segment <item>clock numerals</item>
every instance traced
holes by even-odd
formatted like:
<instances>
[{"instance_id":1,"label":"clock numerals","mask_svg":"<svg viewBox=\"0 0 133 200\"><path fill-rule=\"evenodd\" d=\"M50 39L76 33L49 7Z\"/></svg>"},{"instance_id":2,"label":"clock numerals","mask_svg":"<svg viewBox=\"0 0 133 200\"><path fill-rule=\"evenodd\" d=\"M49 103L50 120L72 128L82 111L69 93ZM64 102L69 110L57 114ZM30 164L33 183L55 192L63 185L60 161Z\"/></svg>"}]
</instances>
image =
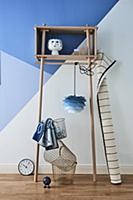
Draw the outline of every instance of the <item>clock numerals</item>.
<instances>
[{"instance_id":1,"label":"clock numerals","mask_svg":"<svg viewBox=\"0 0 133 200\"><path fill-rule=\"evenodd\" d=\"M24 159L20 161L18 165L18 170L21 175L23 175L27 176L33 174L34 170L34 164L32 160L28 159Z\"/></svg>"}]
</instances>

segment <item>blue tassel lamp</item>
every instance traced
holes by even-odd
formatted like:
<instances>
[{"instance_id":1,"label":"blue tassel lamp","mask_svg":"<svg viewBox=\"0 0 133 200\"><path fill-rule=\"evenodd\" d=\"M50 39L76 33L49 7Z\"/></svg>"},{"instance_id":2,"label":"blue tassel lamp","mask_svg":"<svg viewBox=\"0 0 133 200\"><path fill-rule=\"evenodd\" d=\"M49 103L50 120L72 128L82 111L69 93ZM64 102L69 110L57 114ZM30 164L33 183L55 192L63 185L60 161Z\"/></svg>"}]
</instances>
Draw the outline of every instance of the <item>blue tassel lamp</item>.
<instances>
[{"instance_id":1,"label":"blue tassel lamp","mask_svg":"<svg viewBox=\"0 0 133 200\"><path fill-rule=\"evenodd\" d=\"M84 108L86 105L86 101L85 97L81 96L77 96L76 93L76 65L78 64L77 61L74 65L74 95L71 95L65 98L64 101L64 105L65 109L70 113L82 112L80 111L84 110Z\"/></svg>"},{"instance_id":2,"label":"blue tassel lamp","mask_svg":"<svg viewBox=\"0 0 133 200\"><path fill-rule=\"evenodd\" d=\"M86 105L86 101L85 97L81 96L71 95L67 97L64 99L64 106L66 110L70 113L81 112L84 108Z\"/></svg>"}]
</instances>

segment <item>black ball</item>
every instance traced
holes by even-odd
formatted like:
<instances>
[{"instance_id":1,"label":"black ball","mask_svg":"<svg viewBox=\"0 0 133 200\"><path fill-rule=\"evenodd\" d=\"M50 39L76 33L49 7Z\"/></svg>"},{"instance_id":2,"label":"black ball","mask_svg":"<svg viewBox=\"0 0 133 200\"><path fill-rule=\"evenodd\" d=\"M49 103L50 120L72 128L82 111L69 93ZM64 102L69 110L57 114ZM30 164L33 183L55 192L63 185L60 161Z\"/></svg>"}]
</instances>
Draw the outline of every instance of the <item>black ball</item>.
<instances>
[{"instance_id":1,"label":"black ball","mask_svg":"<svg viewBox=\"0 0 133 200\"><path fill-rule=\"evenodd\" d=\"M49 186L51 182L51 178L47 176L43 178L43 182L45 186Z\"/></svg>"}]
</instances>

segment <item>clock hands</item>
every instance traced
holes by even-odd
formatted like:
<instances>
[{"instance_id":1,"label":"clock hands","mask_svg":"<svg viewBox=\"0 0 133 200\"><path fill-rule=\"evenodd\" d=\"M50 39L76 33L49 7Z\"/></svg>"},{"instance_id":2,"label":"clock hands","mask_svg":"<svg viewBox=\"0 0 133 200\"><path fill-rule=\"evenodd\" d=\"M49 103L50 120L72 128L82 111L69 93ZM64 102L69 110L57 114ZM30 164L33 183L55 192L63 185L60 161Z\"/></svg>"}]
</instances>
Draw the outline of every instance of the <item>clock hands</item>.
<instances>
[{"instance_id":1,"label":"clock hands","mask_svg":"<svg viewBox=\"0 0 133 200\"><path fill-rule=\"evenodd\" d=\"M18 169L21 175L23 175L27 176L33 174L34 170L34 164L32 160L28 159L24 159L20 161L18 165Z\"/></svg>"},{"instance_id":2,"label":"clock hands","mask_svg":"<svg viewBox=\"0 0 133 200\"><path fill-rule=\"evenodd\" d=\"M23 164L22 164L26 169L27 167L27 165Z\"/></svg>"}]
</instances>

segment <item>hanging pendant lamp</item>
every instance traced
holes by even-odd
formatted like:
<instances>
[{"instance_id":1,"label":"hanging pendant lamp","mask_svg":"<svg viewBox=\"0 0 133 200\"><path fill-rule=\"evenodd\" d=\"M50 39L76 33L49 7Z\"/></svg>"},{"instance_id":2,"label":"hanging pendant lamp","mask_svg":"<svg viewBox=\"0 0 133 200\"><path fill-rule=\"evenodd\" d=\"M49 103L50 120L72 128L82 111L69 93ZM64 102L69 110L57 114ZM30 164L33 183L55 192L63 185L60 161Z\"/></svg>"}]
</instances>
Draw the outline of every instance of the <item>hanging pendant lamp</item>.
<instances>
[{"instance_id":1,"label":"hanging pendant lamp","mask_svg":"<svg viewBox=\"0 0 133 200\"><path fill-rule=\"evenodd\" d=\"M74 63L74 95L71 95L67 97L63 100L65 109L70 113L72 113L81 112L84 108L86 105L86 101L85 97L81 96L77 96L76 93L76 65L79 63L75 62L77 63Z\"/></svg>"}]
</instances>

